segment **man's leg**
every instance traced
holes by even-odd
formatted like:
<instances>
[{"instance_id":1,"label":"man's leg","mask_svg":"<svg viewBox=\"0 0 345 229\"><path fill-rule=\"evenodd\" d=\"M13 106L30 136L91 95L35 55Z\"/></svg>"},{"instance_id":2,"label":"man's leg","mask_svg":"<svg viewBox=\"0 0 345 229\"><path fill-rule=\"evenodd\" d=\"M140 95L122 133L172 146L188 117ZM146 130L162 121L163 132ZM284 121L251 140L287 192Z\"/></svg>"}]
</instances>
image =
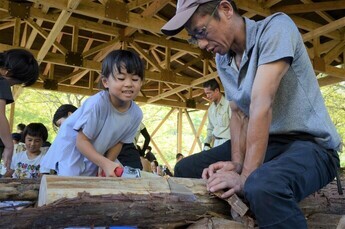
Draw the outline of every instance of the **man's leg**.
<instances>
[{"instance_id":1,"label":"man's leg","mask_svg":"<svg viewBox=\"0 0 345 229\"><path fill-rule=\"evenodd\" d=\"M285 152L265 163L251 174L248 178L244 186L245 197L250 202L250 208L255 215L260 228L277 228L281 229L288 228L296 228L300 229L307 228L306 220L298 205L299 201L318 190L334 179L336 171L332 164L329 153L324 149L315 143L306 141L294 141L288 144L279 144L282 146L278 148L276 143L268 147L267 155L274 154L283 147Z\"/></svg>"},{"instance_id":2,"label":"man's leg","mask_svg":"<svg viewBox=\"0 0 345 229\"><path fill-rule=\"evenodd\" d=\"M229 140L221 145L214 147L209 150L200 152L201 153L194 154L184 158L175 165L174 174L175 177L198 178L201 178L202 173L203 169L208 167L209 165L219 161L231 161L231 141Z\"/></svg>"}]
</instances>

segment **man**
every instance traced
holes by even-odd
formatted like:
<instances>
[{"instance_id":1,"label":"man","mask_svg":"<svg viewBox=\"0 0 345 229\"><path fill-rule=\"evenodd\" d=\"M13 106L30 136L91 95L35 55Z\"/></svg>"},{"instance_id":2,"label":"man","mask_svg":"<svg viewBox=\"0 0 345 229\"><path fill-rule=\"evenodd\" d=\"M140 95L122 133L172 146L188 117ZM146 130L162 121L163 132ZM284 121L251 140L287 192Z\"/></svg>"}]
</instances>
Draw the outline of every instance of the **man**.
<instances>
[{"instance_id":1,"label":"man","mask_svg":"<svg viewBox=\"0 0 345 229\"><path fill-rule=\"evenodd\" d=\"M207 189L212 192L224 190L223 199L236 193L243 194L256 218L260 228L307 228L306 220L298 205L299 201L321 188L334 179L339 163L339 158L337 152L340 148L340 139L325 107L313 69L299 32L292 20L284 14L278 13L258 22L240 16L234 3L230 0L213 1L209 0L179 0L176 14L162 29L163 33L172 36L180 31L185 27L191 36L190 40L201 48L216 54L217 70L227 95L232 111L230 123L231 141L212 149L221 158L225 157L226 144L232 149L227 151L232 161L220 161L212 164L203 171L202 177L207 180Z\"/></svg>"},{"instance_id":2,"label":"man","mask_svg":"<svg viewBox=\"0 0 345 229\"><path fill-rule=\"evenodd\" d=\"M203 84L204 91L208 99L212 102L208 110L208 117L207 136L204 142L204 146L203 150L209 150L211 147L211 142L213 142L213 147L220 145L230 139L230 126L229 126L231 114L229 103L225 98L220 91L220 87L218 82L214 79L208 81Z\"/></svg>"}]
</instances>

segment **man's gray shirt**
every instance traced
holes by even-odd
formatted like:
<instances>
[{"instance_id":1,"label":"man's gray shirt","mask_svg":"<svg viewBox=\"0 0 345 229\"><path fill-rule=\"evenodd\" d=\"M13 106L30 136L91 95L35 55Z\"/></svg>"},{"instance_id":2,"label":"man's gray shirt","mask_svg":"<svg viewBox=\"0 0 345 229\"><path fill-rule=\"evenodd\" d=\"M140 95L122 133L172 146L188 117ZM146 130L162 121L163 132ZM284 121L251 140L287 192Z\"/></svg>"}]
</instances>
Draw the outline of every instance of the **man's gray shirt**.
<instances>
[{"instance_id":1,"label":"man's gray shirt","mask_svg":"<svg viewBox=\"0 0 345 229\"><path fill-rule=\"evenodd\" d=\"M269 63L285 58L291 58L291 63L289 70L283 77L280 83L273 105L272 122L270 128L270 134L300 134L306 133L315 136L315 141L319 144L327 149L335 149L339 150L341 142L334 125L331 120L324 103L316 77L299 31L291 19L286 15L282 13L277 13L263 20L258 22L245 18L246 30L246 48L239 70L235 69L229 64L230 60L230 56L217 54L216 58L218 73L225 89L228 100L234 101L241 110L249 117L249 110L251 99L252 88L258 67L261 65Z\"/></svg>"}]
</instances>

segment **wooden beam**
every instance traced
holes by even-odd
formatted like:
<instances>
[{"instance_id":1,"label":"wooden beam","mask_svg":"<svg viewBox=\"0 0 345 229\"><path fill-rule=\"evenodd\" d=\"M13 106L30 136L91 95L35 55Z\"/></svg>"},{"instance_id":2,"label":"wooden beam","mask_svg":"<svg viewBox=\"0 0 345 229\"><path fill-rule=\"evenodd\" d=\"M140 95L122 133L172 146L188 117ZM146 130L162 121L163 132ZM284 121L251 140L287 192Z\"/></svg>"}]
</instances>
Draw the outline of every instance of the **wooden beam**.
<instances>
[{"instance_id":1,"label":"wooden beam","mask_svg":"<svg viewBox=\"0 0 345 229\"><path fill-rule=\"evenodd\" d=\"M49 35L49 34L40 27L42 26L36 23L30 18L29 18L27 19L26 20L27 24L31 26L36 33L40 34L44 39L48 39ZM69 51L64 47L61 44L55 40L54 41L52 44L56 48L63 54L65 54ZM32 45L34 37L34 36L30 39L30 41L27 46L27 48ZM34 35L36 34L32 34ZM55 38L56 40L56 37Z\"/></svg>"},{"instance_id":2,"label":"wooden beam","mask_svg":"<svg viewBox=\"0 0 345 229\"><path fill-rule=\"evenodd\" d=\"M150 103L154 102L163 98L171 95L176 93L187 89L196 85L200 84L209 80L218 77L217 72L213 72L206 76L192 81L190 85L182 86L177 87L169 91L158 95L158 96L148 99L148 101L146 102Z\"/></svg>"},{"instance_id":3,"label":"wooden beam","mask_svg":"<svg viewBox=\"0 0 345 229\"><path fill-rule=\"evenodd\" d=\"M182 134L183 126L183 111L180 107L178 110L177 125L177 152L175 153L179 153L182 152L182 140L183 132Z\"/></svg>"},{"instance_id":4,"label":"wooden beam","mask_svg":"<svg viewBox=\"0 0 345 229\"><path fill-rule=\"evenodd\" d=\"M314 3L298 4L281 6L277 7L273 7L273 10L283 12L287 14L293 14L306 13L318 11L328 11L345 9L345 1L343 0L338 0L340 1L336 1L318 2Z\"/></svg>"},{"instance_id":5,"label":"wooden beam","mask_svg":"<svg viewBox=\"0 0 345 229\"><path fill-rule=\"evenodd\" d=\"M319 36L323 35L324 36L328 33L333 31L344 27L345 25L345 17L344 17L329 23L314 30L302 35L303 41L307 41Z\"/></svg>"},{"instance_id":6,"label":"wooden beam","mask_svg":"<svg viewBox=\"0 0 345 229\"><path fill-rule=\"evenodd\" d=\"M195 128L195 126L191 118L187 109L184 109L184 112L188 122L193 133L194 137L194 138L198 144L200 149L202 148L201 142L197 132ZM192 145L191 150L193 147L193 151L192 149L193 152L194 148Z\"/></svg>"},{"instance_id":7,"label":"wooden beam","mask_svg":"<svg viewBox=\"0 0 345 229\"><path fill-rule=\"evenodd\" d=\"M37 3L59 9L64 11L69 10L74 13L78 14L111 22L135 28L153 32L154 33L161 33L160 28L164 26L165 22L157 19L152 18L148 18L144 20L140 14L132 13L130 12L128 15L129 20L126 22L111 18L105 16L105 6L103 5L91 2L81 2L76 9L67 9L66 4L66 0L58 0L60 1L52 0L30 0L28 1ZM176 36L185 40L189 37L186 31L183 31Z\"/></svg>"},{"instance_id":8,"label":"wooden beam","mask_svg":"<svg viewBox=\"0 0 345 229\"><path fill-rule=\"evenodd\" d=\"M48 36L46 40L42 46L38 54L37 55L37 60L40 64L49 51L50 48L66 23L71 15L73 10L76 8L81 0L68 0L66 5L65 6L66 8L61 12Z\"/></svg>"},{"instance_id":9,"label":"wooden beam","mask_svg":"<svg viewBox=\"0 0 345 229\"><path fill-rule=\"evenodd\" d=\"M160 71L164 70L163 69L155 60L150 57L148 53L144 52L146 51L140 47L136 42L131 42L133 43L130 43L132 48L138 52L145 60L153 66Z\"/></svg>"},{"instance_id":10,"label":"wooden beam","mask_svg":"<svg viewBox=\"0 0 345 229\"><path fill-rule=\"evenodd\" d=\"M200 142L200 136L203 128L207 120L208 116L208 110L206 110L203 116L202 120L198 129L197 134L194 140L191 148L188 154L189 155L191 155L194 151L195 146L197 141L199 140ZM200 151L202 150L202 146L200 143L199 147Z\"/></svg>"},{"instance_id":11,"label":"wooden beam","mask_svg":"<svg viewBox=\"0 0 345 229\"><path fill-rule=\"evenodd\" d=\"M338 42L340 43L333 48L324 56L323 57L323 58L325 62L325 64L330 64L343 53L345 46L345 41L341 41L343 42Z\"/></svg>"}]
</instances>

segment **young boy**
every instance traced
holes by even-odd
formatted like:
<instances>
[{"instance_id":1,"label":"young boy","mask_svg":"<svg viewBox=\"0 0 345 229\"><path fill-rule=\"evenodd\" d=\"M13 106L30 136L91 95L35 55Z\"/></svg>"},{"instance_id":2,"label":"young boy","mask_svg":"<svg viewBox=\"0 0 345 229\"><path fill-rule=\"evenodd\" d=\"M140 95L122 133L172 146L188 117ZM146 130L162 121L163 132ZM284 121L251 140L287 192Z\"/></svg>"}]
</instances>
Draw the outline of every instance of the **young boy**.
<instances>
[{"instance_id":1,"label":"young boy","mask_svg":"<svg viewBox=\"0 0 345 229\"><path fill-rule=\"evenodd\" d=\"M40 149L43 143L47 140L48 132L45 126L41 123L31 123L24 129L23 136L25 140L26 151L21 152L14 154L10 168L10 170L4 175L8 177L19 178L38 178L40 174L39 172L41 160L43 156Z\"/></svg>"}]
</instances>

